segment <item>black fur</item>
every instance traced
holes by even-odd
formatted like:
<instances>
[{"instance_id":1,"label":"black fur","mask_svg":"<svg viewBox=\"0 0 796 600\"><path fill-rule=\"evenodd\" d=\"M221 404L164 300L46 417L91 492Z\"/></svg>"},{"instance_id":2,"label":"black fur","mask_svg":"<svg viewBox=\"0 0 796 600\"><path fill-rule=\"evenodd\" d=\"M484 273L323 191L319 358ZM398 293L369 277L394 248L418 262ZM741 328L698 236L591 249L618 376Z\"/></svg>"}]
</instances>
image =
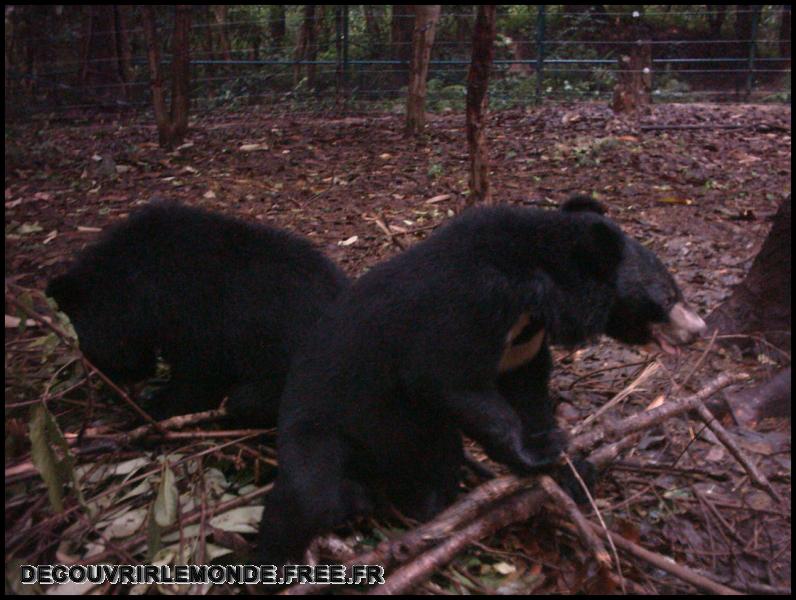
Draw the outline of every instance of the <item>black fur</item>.
<instances>
[{"instance_id":1,"label":"black fur","mask_svg":"<svg viewBox=\"0 0 796 600\"><path fill-rule=\"evenodd\" d=\"M615 313L657 301L647 295L647 275L663 288L675 285L657 259L584 201L561 211L539 211L506 207L471 210L402 254L374 268L340 296L332 313L323 319L289 375L280 408L279 471L275 488L266 500L258 550L263 565L296 561L313 536L373 507L376 490L386 489L401 511L425 519L452 500L458 489L462 454L461 431L479 442L491 457L524 474L554 463L566 441L555 425L547 386L551 365L547 343L573 345L613 328L611 334L635 342L642 341L614 326L621 317ZM513 371L497 373L508 331L525 312L544 328L546 340L536 357ZM654 311L641 314L642 319L659 317Z\"/></svg>"},{"instance_id":2,"label":"black fur","mask_svg":"<svg viewBox=\"0 0 796 600\"><path fill-rule=\"evenodd\" d=\"M576 195L571 197L562 205L561 210L565 212L591 212L602 215L606 214L606 209L603 204L589 196L583 195Z\"/></svg>"},{"instance_id":3,"label":"black fur","mask_svg":"<svg viewBox=\"0 0 796 600\"><path fill-rule=\"evenodd\" d=\"M344 274L307 241L287 232L264 226L248 224L223 216L159 200L141 208L83 252L65 274L52 280L46 291L72 320L82 350L91 362L117 382L135 382L153 375L159 353L171 367L171 381L157 393L151 411L159 417L216 407L224 394L230 394L229 411L249 424L273 424L290 361L328 304L349 284Z\"/></svg>"}]
</instances>

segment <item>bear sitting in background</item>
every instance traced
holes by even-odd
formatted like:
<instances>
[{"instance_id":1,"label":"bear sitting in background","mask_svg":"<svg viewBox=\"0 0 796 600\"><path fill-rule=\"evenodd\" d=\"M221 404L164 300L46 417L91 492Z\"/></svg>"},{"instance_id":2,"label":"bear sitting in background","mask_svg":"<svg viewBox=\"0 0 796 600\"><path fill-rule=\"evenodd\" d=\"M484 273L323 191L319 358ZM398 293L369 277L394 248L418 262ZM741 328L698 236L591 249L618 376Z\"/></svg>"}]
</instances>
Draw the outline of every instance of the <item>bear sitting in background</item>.
<instances>
[{"instance_id":1,"label":"bear sitting in background","mask_svg":"<svg viewBox=\"0 0 796 600\"><path fill-rule=\"evenodd\" d=\"M349 285L345 274L307 240L274 228L251 224L174 203L155 201L135 212L83 252L65 274L50 281L46 292L69 317L78 335L81 350L93 364L117 382L128 383L142 380L154 375L158 354L170 365L171 381L156 393L150 411L156 418L215 408L226 393L230 395L228 410L233 418L249 425L274 426L278 403L291 360L332 300Z\"/></svg>"},{"instance_id":2,"label":"bear sitting in background","mask_svg":"<svg viewBox=\"0 0 796 600\"><path fill-rule=\"evenodd\" d=\"M547 385L551 366L548 343L574 346L602 333L635 345L656 341L667 351L690 341L705 328L701 319L686 305L671 275L655 256L602 215L600 205L582 196L568 201L559 212L506 207L472 209L401 254L375 267L342 293L328 314L321 319L290 371L280 407L278 447L279 467L275 488L266 499L260 530L257 561L279 565L299 560L313 537L373 508L377 490L385 493L403 513L425 520L450 502L458 491L463 433L480 443L491 458L524 475L556 463L566 439L555 426Z\"/></svg>"}]
</instances>

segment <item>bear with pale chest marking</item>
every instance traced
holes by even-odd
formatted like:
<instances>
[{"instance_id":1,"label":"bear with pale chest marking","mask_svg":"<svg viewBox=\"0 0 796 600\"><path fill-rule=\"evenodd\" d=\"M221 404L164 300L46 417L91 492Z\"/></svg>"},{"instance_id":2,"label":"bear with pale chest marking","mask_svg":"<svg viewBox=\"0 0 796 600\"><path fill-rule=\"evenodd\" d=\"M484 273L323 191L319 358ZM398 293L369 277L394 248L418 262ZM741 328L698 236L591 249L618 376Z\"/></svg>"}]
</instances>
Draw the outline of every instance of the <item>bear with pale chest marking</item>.
<instances>
[{"instance_id":1,"label":"bear with pale chest marking","mask_svg":"<svg viewBox=\"0 0 796 600\"><path fill-rule=\"evenodd\" d=\"M154 375L158 354L169 364L171 377L167 385L156 392L146 408L156 418L216 408L225 394L229 396L228 411L234 420L248 426L273 426L290 362L327 306L349 283L343 272L305 239L280 229L247 223L207 211L159 200L140 208L81 253L66 273L51 280L46 292L69 317L77 333L82 352L98 368L118 383L139 382Z\"/></svg>"},{"instance_id":2,"label":"bear with pale chest marking","mask_svg":"<svg viewBox=\"0 0 796 600\"><path fill-rule=\"evenodd\" d=\"M690 341L705 328L701 319L686 305L674 280L657 258L601 214L599 205L588 198L573 198L559 212L507 207L473 209L448 223L423 242L371 270L341 295L292 366L280 405L278 451L280 468L274 489L265 502L257 558L263 564L279 564L299 560L312 537L372 508L376 491L385 492L403 513L425 519L450 502L458 491L463 433L480 443L491 458L524 475L548 467L558 459L566 438L556 428L547 387L551 364L548 343L572 346L604 333L634 345L657 340L665 350Z\"/></svg>"}]
</instances>

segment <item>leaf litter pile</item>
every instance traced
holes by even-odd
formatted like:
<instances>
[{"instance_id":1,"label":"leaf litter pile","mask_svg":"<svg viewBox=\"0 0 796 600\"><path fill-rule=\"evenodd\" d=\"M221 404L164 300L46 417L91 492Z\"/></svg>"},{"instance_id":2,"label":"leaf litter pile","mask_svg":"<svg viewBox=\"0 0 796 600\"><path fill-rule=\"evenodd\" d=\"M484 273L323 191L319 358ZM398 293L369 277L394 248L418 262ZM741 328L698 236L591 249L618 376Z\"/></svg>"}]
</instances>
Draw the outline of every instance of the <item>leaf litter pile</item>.
<instances>
[{"instance_id":1,"label":"leaf litter pile","mask_svg":"<svg viewBox=\"0 0 796 600\"><path fill-rule=\"evenodd\" d=\"M40 122L6 132L6 583L19 591L19 565L44 563L203 564L243 555L255 536L263 497L277 467L273 432L219 429L218 410L149 424L131 407L140 389L120 389L81 359L67 317L54 311L40 291L100 231L156 195L305 234L353 276L422 239L466 204L467 156L462 115L432 115L424 138L406 141L400 115L332 116L270 115L237 112L196 118L187 142L173 152L158 150L151 121ZM551 479L519 480L488 460L475 444L468 450L497 476L491 479L469 473L461 499L429 524L412 523L395 514L364 520L319 541L312 553L328 562L368 562L387 566L386 592L454 593L603 592L657 593L790 592L790 422L779 417L751 418L732 400L790 363L790 356L758 340L750 353L705 339L674 358L602 340L574 351L557 351L551 391L560 397L559 418L572 432L574 444L604 468L591 507L574 507ZM619 118L600 105L580 104L493 113L488 129L494 196L502 202L551 208L574 192L591 193L609 206L609 215L659 255L703 317L718 306L744 276L761 245L780 201L791 190L790 106L659 105L640 119ZM149 591L107 585L91 591ZM182 587L161 592L200 592Z\"/></svg>"}]
</instances>

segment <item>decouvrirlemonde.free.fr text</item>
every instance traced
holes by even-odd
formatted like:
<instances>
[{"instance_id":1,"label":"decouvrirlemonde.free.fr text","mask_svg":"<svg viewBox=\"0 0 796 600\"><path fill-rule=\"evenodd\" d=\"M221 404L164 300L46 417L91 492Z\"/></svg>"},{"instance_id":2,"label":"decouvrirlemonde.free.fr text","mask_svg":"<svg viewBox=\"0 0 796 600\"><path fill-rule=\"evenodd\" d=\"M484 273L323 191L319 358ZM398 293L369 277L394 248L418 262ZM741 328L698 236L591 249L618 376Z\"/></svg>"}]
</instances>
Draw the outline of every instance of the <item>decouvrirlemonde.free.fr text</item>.
<instances>
[{"instance_id":1,"label":"decouvrirlemonde.free.fr text","mask_svg":"<svg viewBox=\"0 0 796 600\"><path fill-rule=\"evenodd\" d=\"M281 585L304 584L331 585L371 585L384 583L384 568L378 565L352 565L348 567L340 564L322 565L285 565L282 572L273 565L111 565L107 564L85 565L73 565L56 564L52 565L21 565L21 583L26 584L54 584L73 583L102 584L106 583L126 585L151 584L247 584Z\"/></svg>"}]
</instances>

